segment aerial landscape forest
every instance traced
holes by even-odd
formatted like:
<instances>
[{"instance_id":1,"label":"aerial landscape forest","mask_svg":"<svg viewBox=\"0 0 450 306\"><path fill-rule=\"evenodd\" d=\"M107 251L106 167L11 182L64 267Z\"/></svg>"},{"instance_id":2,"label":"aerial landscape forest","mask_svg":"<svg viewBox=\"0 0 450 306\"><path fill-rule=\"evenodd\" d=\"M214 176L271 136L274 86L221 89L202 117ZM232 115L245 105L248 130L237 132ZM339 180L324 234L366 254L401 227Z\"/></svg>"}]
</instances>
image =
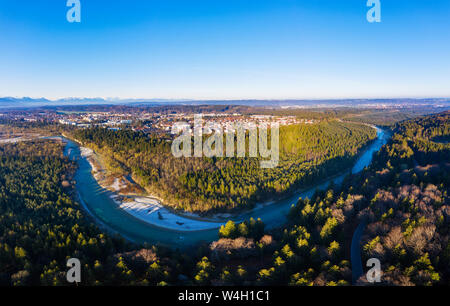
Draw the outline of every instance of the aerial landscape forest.
<instances>
[{"instance_id":1,"label":"aerial landscape forest","mask_svg":"<svg viewBox=\"0 0 450 306\"><path fill-rule=\"evenodd\" d=\"M164 202L186 211L201 212L220 209L244 208L271 197L280 195L290 190L309 185L325 176L333 175L349 167L357 154L368 142L376 138L376 133L373 128L360 124L331 121L315 125L285 126L280 129L280 147L281 163L274 169L261 169L257 158L200 158L174 158L170 150L170 144L163 139L149 138L145 135L130 131L113 131L101 128L77 130L72 134L74 138L103 156L112 172L129 174L152 194L164 199Z\"/></svg>"},{"instance_id":2,"label":"aerial landscape forest","mask_svg":"<svg viewBox=\"0 0 450 306\"><path fill-rule=\"evenodd\" d=\"M26 298L38 302L105 304L107 298L124 305L138 302L192 305L224 305L346 304L409 305L425 297L429 304L446 304L450 279L450 1L328 0L50 0L28 1L0 0L0 293L15 304Z\"/></svg>"},{"instance_id":3,"label":"aerial landscape forest","mask_svg":"<svg viewBox=\"0 0 450 306\"><path fill-rule=\"evenodd\" d=\"M330 185L307 199L300 198L292 207L283 226L269 230L261 220L250 219L240 223L229 221L218 230L218 240L196 246L189 255L181 249L160 245L136 244L115 233L102 230L83 209L76 196L74 176L77 164L64 155L64 143L59 139L37 139L0 145L0 281L2 285L65 285L66 259L75 256L83 262L83 285L316 285L323 286L365 284L365 278L355 279L350 256L352 236L359 224L363 224L365 229L361 241L361 255L363 262L372 257L381 259L383 275L382 285L431 285L448 284L450 275L450 250L449 235L450 209L448 196L450 164L450 146L449 141L450 113L444 113L393 123L391 140L376 153L370 166L359 173L347 175L341 185ZM181 205L176 208L195 211L244 205L300 187L326 174L332 175L346 168L362 148L375 137L373 129L369 126L332 120L306 126L289 126L280 133L293 141L284 143L281 150L282 161L279 168L267 173L255 167L250 159L241 161L199 159L178 169L185 162L172 159L167 152L167 141L128 130L114 131L100 128L63 130L103 154L113 170L129 174L152 191L171 180L176 183L168 188L168 193L177 191L196 200L199 206ZM17 123L10 127L18 131L37 131L35 124ZM237 195L226 201L221 192L230 193ZM8 130L8 122L2 122L2 133ZM142 172L135 172L140 161L143 166ZM192 182L203 187L195 190Z\"/></svg>"}]
</instances>

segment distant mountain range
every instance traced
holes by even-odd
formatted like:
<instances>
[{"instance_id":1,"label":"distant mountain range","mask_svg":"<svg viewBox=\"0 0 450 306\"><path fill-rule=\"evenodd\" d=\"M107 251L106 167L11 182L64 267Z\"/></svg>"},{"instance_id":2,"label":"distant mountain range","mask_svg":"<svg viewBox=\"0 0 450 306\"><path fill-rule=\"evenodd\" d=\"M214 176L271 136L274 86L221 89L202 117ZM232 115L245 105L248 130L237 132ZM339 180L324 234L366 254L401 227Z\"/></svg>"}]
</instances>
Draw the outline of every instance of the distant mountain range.
<instances>
[{"instance_id":1,"label":"distant mountain range","mask_svg":"<svg viewBox=\"0 0 450 306\"><path fill-rule=\"evenodd\" d=\"M113 98L109 99L99 98L67 98L55 100L51 100L44 98L36 98L24 97L20 98L14 97L0 97L0 108L24 108L33 107L56 106L93 105L136 105L134 106L144 105L148 106L165 104L166 105L200 105L204 104L211 105L234 105L257 106L270 107L293 108L308 108L331 107L396 107L419 106L450 107L450 98L410 99L412 98L399 99L350 99L306 100L196 100L182 99L178 100L174 99L117 99Z\"/></svg>"},{"instance_id":2,"label":"distant mountain range","mask_svg":"<svg viewBox=\"0 0 450 306\"><path fill-rule=\"evenodd\" d=\"M92 105L115 104L122 104L145 103L162 103L179 102L179 101L164 99L115 99L93 98L65 98L56 100L52 100L45 98L37 98L23 97L19 98L15 97L0 97L0 108L15 108L30 107L53 106L59 106L82 105Z\"/></svg>"}]
</instances>

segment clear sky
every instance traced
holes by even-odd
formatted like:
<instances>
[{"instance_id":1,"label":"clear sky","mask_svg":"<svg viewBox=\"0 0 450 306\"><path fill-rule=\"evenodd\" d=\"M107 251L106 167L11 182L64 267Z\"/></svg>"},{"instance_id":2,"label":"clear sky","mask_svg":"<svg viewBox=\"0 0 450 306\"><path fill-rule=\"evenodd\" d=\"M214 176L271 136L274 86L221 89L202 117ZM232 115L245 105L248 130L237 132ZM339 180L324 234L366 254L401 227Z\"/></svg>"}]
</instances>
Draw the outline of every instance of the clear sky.
<instances>
[{"instance_id":1,"label":"clear sky","mask_svg":"<svg viewBox=\"0 0 450 306\"><path fill-rule=\"evenodd\" d=\"M379 97L450 97L450 0L382 0L382 23L368 23L366 19L366 0L113 0L81 0L81 23L68 23L66 19L66 0L0 0L0 96L25 96L54 98L71 97L171 98L208 99L370 98Z\"/></svg>"}]
</instances>

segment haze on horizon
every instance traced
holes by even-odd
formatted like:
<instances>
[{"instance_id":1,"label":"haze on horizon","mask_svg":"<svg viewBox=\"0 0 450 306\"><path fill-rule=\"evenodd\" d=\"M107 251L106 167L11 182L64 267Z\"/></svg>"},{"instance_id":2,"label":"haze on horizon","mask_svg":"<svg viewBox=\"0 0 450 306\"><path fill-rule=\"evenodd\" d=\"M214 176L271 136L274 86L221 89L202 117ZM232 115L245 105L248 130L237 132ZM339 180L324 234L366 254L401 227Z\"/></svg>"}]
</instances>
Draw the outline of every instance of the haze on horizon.
<instances>
[{"instance_id":1,"label":"haze on horizon","mask_svg":"<svg viewBox=\"0 0 450 306\"><path fill-rule=\"evenodd\" d=\"M124 1L82 0L82 23L68 23L66 19L66 0L29 1L25 6L18 1L0 0L0 68L0 96L27 97L55 99L70 97L115 97L123 99L143 98L212 100L255 99L297 99L414 98L450 97L450 18L450 2L443 0L428 1L412 0L382 0L382 23L368 23L366 19L366 0L334 1L330 0L302 1L183 0Z\"/></svg>"}]
</instances>

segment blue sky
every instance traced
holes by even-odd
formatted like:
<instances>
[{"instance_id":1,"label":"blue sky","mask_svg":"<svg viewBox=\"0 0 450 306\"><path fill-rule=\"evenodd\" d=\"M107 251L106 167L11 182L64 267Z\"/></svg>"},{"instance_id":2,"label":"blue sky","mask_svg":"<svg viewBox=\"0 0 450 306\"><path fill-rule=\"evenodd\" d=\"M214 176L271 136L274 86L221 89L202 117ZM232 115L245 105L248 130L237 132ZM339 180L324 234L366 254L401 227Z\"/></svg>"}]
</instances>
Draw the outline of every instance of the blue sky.
<instances>
[{"instance_id":1,"label":"blue sky","mask_svg":"<svg viewBox=\"0 0 450 306\"><path fill-rule=\"evenodd\" d=\"M81 24L68 23L66 19L66 0L0 0L0 96L23 96L57 98L66 97L173 98L206 99L293 99L400 97L450 97L450 0L382 0L382 23L368 23L366 19L366 0L226 0L82 0Z\"/></svg>"}]
</instances>

